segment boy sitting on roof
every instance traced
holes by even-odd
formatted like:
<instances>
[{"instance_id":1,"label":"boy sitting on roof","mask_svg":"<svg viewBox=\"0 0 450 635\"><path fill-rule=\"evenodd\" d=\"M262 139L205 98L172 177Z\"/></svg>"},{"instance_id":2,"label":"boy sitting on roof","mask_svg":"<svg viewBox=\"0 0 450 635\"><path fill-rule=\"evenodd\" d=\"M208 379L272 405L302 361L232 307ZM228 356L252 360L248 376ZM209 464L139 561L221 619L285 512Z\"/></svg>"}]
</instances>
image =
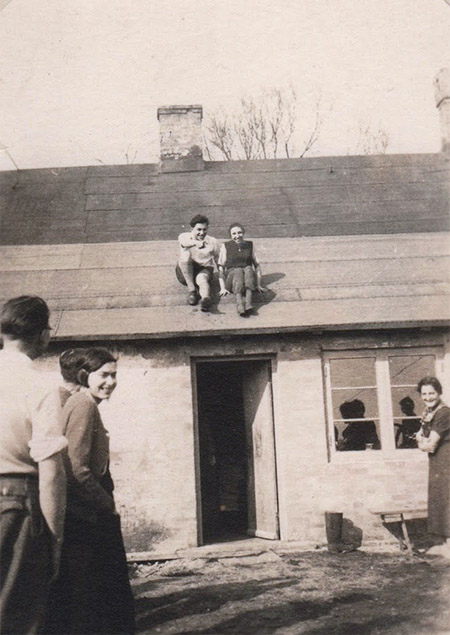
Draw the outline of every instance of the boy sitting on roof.
<instances>
[{"instance_id":1,"label":"boy sitting on roof","mask_svg":"<svg viewBox=\"0 0 450 635\"><path fill-rule=\"evenodd\" d=\"M188 287L188 304L196 305L201 298L201 311L208 311L211 305L210 292L210 284L213 274L214 266L218 259L219 251L219 243L215 238L207 235L209 221L207 217L199 214L193 217L190 222L191 231L182 233L178 237L180 252L176 270L176 276L180 283Z\"/></svg>"},{"instance_id":2,"label":"boy sitting on roof","mask_svg":"<svg viewBox=\"0 0 450 635\"><path fill-rule=\"evenodd\" d=\"M238 315L245 316L253 309L253 291L264 292L268 290L262 286L262 276L261 267L255 253L252 242L244 239L245 229L241 223L235 222L229 228L231 239L221 246L218 263L219 271L220 297L232 292L236 297Z\"/></svg>"}]
</instances>

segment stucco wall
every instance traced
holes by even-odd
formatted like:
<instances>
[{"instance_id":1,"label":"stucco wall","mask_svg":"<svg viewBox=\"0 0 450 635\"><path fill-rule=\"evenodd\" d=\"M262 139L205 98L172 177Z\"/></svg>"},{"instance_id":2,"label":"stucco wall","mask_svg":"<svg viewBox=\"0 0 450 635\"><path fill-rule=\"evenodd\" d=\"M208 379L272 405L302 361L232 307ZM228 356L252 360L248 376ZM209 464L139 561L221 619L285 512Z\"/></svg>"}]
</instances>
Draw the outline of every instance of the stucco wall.
<instances>
[{"instance_id":1,"label":"stucco wall","mask_svg":"<svg viewBox=\"0 0 450 635\"><path fill-rule=\"evenodd\" d=\"M198 357L214 357L217 362L222 356L273 355L273 391L278 490L281 538L285 540L303 540L311 544L324 542L324 511L343 511L348 525L363 531L363 540L383 540L390 536L368 510L386 502L414 505L426 501L427 458L417 451L401 451L395 459L383 460L379 452L365 453L349 461L349 455L330 462L328 457L321 352L322 348L419 345L446 345L444 335L438 332L412 335L406 332L402 334L320 335L251 336L222 339L206 338L151 342L115 343L109 346L120 354L118 386L109 403L102 406L103 416L111 437L112 463L111 468L116 485L116 500L121 512L127 549L134 552L155 551L162 553L197 544L197 510L194 412L191 361ZM52 373L57 371L57 355L68 346L56 342L41 363Z\"/></svg>"}]
</instances>

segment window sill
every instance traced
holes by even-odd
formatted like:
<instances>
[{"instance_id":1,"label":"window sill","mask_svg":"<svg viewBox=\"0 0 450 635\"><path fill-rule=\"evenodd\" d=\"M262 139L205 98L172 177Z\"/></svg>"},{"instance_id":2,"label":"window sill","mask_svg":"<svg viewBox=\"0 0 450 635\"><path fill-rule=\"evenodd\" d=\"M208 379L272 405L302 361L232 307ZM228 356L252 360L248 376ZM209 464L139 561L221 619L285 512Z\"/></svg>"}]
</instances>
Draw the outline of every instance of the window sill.
<instances>
[{"instance_id":1,"label":"window sill","mask_svg":"<svg viewBox=\"0 0 450 635\"><path fill-rule=\"evenodd\" d=\"M392 462L408 462L421 463L427 461L427 454L417 449L402 449L400 450L380 450L335 452L330 456L329 463L332 464L366 463Z\"/></svg>"}]
</instances>

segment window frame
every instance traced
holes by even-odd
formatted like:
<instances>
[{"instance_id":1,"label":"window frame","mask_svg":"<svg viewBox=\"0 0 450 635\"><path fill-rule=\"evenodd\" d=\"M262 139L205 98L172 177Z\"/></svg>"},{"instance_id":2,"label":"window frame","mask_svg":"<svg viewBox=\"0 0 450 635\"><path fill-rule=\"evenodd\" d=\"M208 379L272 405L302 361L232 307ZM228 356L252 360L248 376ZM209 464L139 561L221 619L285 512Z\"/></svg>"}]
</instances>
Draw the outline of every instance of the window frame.
<instances>
[{"instance_id":1,"label":"window frame","mask_svg":"<svg viewBox=\"0 0 450 635\"><path fill-rule=\"evenodd\" d=\"M393 408L391 379L389 365L389 358L396 355L406 357L433 355L435 359L435 375L440 379L444 354L443 346L416 346L418 347L366 348L359 347L355 349L324 350L322 357L325 399L326 431L329 461L340 462L394 459L399 460L406 458L411 459L423 460L425 454L416 448L395 448L395 442L394 413ZM340 451L335 447L333 405L330 366L330 361L334 359L353 359L356 358L374 358L377 404L381 449L372 451Z\"/></svg>"}]
</instances>

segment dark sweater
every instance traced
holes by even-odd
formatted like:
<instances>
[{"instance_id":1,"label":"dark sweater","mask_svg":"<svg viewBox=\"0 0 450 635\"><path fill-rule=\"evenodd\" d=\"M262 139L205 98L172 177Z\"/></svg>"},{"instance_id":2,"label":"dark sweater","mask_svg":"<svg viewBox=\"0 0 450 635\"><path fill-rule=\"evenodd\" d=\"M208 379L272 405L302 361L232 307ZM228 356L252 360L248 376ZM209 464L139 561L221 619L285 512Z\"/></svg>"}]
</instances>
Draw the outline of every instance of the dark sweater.
<instances>
[{"instance_id":1,"label":"dark sweater","mask_svg":"<svg viewBox=\"0 0 450 635\"><path fill-rule=\"evenodd\" d=\"M242 243L238 244L233 241L229 241L225 243L226 255L225 269L242 268L253 265L253 243L250 241L243 241Z\"/></svg>"}]
</instances>

